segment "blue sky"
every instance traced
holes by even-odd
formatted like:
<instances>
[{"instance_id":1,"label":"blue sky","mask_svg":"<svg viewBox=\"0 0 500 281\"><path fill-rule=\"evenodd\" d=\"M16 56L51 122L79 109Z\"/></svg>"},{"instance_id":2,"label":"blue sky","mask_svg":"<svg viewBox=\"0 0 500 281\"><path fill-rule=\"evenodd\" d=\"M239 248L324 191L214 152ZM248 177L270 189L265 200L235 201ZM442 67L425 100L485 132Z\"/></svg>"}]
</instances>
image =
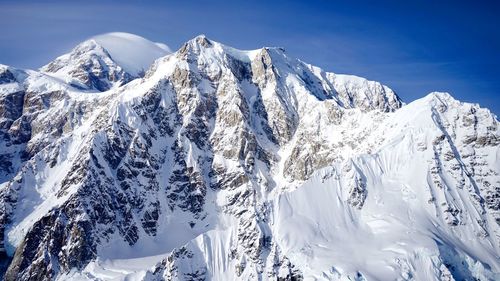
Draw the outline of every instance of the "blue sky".
<instances>
[{"instance_id":1,"label":"blue sky","mask_svg":"<svg viewBox=\"0 0 500 281\"><path fill-rule=\"evenodd\" d=\"M432 91L447 91L460 100L476 102L500 114L500 1L329 1L323 0L291 1L237 1L200 0L194 1L105 1L14 1L0 0L0 18L3 24L0 43L0 63L26 68L37 68L69 50L78 43L93 35L115 31L135 33L151 40L165 43L176 50L182 43L199 34L204 34L214 40L242 49L252 49L267 46L284 46L288 54L333 72L353 74L380 81L394 89L407 103Z\"/></svg>"}]
</instances>

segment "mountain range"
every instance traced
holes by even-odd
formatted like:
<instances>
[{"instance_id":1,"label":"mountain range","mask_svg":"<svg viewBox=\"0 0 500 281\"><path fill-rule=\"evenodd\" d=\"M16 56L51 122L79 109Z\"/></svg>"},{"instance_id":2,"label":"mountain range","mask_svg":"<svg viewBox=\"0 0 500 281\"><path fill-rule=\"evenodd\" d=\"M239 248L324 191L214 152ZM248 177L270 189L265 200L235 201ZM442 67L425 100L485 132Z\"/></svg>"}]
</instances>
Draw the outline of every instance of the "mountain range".
<instances>
[{"instance_id":1,"label":"mountain range","mask_svg":"<svg viewBox=\"0 0 500 281\"><path fill-rule=\"evenodd\" d=\"M190 40L174 53L168 46L126 33L96 35L38 70L26 70L0 64L0 273L5 280L421 280L500 280L500 142L497 116L484 107L455 100L449 93L434 92L407 104L389 87L360 77L328 72L288 55L285 49L270 47L248 51L237 50L201 35Z\"/></svg>"}]
</instances>

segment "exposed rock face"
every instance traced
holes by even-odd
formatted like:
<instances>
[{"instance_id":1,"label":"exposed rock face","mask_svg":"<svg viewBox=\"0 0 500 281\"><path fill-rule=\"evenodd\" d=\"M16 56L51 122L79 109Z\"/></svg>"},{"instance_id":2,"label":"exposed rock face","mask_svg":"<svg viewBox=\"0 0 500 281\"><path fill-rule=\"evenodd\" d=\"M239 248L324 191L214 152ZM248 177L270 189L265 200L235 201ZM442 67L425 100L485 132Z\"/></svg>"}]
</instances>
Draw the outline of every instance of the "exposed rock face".
<instances>
[{"instance_id":1,"label":"exposed rock face","mask_svg":"<svg viewBox=\"0 0 500 281\"><path fill-rule=\"evenodd\" d=\"M128 73L120 66L114 62L107 50L102 47L95 40L89 40L79 45L68 54L60 57L42 68L41 70L48 73L67 75L75 79L74 86L84 89L91 89L99 91L105 91L110 89L113 84L123 85L135 78L137 78Z\"/></svg>"},{"instance_id":2,"label":"exposed rock face","mask_svg":"<svg viewBox=\"0 0 500 281\"><path fill-rule=\"evenodd\" d=\"M143 280L307 280L312 278L365 280L369 276L380 279L398 279L487 278L498 272L500 267L493 257L498 252L500 188L498 120L489 111L476 105L460 103L447 94L435 93L406 106L386 85L356 77L328 73L290 57L281 48L265 48L254 51L238 51L200 35L183 45L179 51L156 61L141 80L106 92L89 94L52 77L68 64L79 66L68 72L88 89L104 91L133 79L115 65L104 49L90 42L78 46L71 55L62 57L44 68L45 74L2 67L0 71L0 130L1 136L0 235L5 243L5 253L12 258L5 280L34 280L88 278L106 278L91 270L103 259L122 259L161 255L155 265L144 268L141 276L129 275ZM357 244L366 246L366 258L358 257L354 250ZM463 246L467 238L479 240L473 249ZM460 264L479 269L457 271ZM365 261L379 258L383 262L374 265ZM454 245L455 256L442 243ZM392 273L376 271L385 265ZM352 261L345 257L346 250L352 252ZM429 268L428 272L419 272L418 266ZM411 243L411 234L421 239ZM380 237L395 238L389 242Z\"/></svg>"}]
</instances>

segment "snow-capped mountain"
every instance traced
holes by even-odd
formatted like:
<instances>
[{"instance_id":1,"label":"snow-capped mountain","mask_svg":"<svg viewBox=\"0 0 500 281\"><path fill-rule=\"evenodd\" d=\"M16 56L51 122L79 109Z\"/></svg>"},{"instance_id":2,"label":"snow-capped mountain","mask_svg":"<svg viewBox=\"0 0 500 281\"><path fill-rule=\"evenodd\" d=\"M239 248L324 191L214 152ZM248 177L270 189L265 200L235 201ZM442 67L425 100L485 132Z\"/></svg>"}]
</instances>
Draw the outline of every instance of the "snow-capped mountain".
<instances>
[{"instance_id":1,"label":"snow-capped mountain","mask_svg":"<svg viewBox=\"0 0 500 281\"><path fill-rule=\"evenodd\" d=\"M432 93L407 105L387 86L355 76L329 73L289 56L283 48L266 48L250 51L237 50L199 35L170 55L167 48L132 35L105 35L86 41L37 72L0 66L0 176L0 226L5 280L498 280L500 276L500 143L497 116L479 105L459 102L447 93ZM122 54L121 39L136 44Z\"/></svg>"},{"instance_id":2,"label":"snow-capped mountain","mask_svg":"<svg viewBox=\"0 0 500 281\"><path fill-rule=\"evenodd\" d=\"M142 76L155 59L168 55L172 52L167 45L159 43L154 43L139 36L127 33L117 32L94 36L75 47L70 53L62 55L47 65L41 68L42 72L48 73L60 78L73 86L83 89L87 89L101 91L109 90L112 86L116 85L120 86Z\"/></svg>"}]
</instances>

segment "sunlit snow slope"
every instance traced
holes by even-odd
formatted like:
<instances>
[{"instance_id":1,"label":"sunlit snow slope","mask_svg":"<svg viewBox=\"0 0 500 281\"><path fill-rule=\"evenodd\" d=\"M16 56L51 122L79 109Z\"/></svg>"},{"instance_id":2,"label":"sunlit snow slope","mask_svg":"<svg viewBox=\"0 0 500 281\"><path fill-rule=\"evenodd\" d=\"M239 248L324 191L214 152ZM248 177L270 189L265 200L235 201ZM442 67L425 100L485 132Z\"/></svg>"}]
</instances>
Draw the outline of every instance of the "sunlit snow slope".
<instances>
[{"instance_id":1,"label":"sunlit snow slope","mask_svg":"<svg viewBox=\"0 0 500 281\"><path fill-rule=\"evenodd\" d=\"M6 280L500 280L500 145L497 116L476 104L462 103L446 93L433 93L405 105L389 87L360 77L330 73L291 57L281 47L241 51L198 35L172 54L162 46L132 34L112 33L86 41L37 72L0 65L0 203L1 271Z\"/></svg>"}]
</instances>

